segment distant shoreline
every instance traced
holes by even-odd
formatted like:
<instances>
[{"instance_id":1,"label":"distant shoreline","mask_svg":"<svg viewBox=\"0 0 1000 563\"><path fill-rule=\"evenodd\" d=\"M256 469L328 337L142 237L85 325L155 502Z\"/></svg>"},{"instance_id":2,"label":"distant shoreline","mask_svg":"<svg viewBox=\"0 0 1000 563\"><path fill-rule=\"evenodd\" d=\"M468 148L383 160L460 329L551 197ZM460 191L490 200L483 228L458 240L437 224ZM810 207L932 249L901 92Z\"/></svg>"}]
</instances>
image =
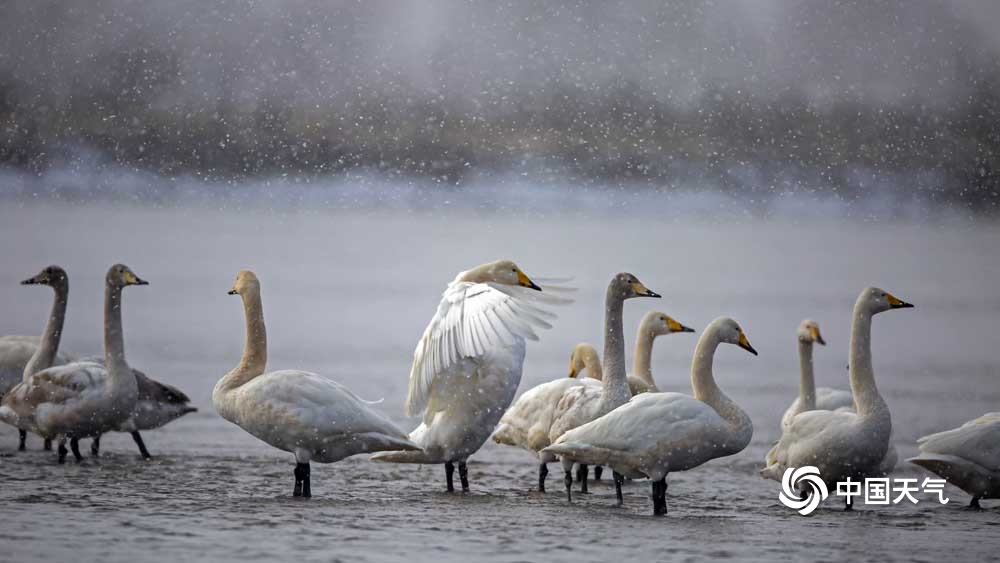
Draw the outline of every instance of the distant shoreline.
<instances>
[{"instance_id":1,"label":"distant shoreline","mask_svg":"<svg viewBox=\"0 0 1000 563\"><path fill-rule=\"evenodd\" d=\"M866 194L846 196L833 189L761 189L753 185L743 189L728 189L706 181L657 186L647 182L622 181L608 185L593 179L576 181L550 172L532 173L480 174L456 185L417 176L388 175L369 170L233 179L208 179L191 173L169 177L147 171L108 164L80 163L72 166L56 167L35 173L0 165L0 203L41 204L100 204L179 207L217 206L232 209L290 211L395 211L407 213L464 212L492 215L514 213L532 215L610 216L632 215L666 222L688 219L727 220L832 220L966 223L979 220L994 221L1000 214L997 203L974 208L966 202L929 198L926 194L907 189L906 176L896 176L871 185Z\"/></svg>"}]
</instances>

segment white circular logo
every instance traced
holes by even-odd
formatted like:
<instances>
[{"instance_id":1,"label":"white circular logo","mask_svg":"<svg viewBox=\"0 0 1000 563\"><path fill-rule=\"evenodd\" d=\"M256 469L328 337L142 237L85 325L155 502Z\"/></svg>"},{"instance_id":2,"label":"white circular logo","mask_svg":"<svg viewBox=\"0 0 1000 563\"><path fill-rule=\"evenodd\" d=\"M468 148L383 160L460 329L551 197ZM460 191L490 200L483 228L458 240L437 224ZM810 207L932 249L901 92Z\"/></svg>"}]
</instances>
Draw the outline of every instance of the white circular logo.
<instances>
[{"instance_id":1,"label":"white circular logo","mask_svg":"<svg viewBox=\"0 0 1000 563\"><path fill-rule=\"evenodd\" d=\"M827 498L829 494L825 482L821 479L819 469L814 466L805 466L798 468L786 468L782 478L782 490L778 498L784 505L796 510L802 515L809 515L818 507L819 503ZM800 484L805 484L812 488L812 493L805 499L801 499L799 495Z\"/></svg>"}]
</instances>

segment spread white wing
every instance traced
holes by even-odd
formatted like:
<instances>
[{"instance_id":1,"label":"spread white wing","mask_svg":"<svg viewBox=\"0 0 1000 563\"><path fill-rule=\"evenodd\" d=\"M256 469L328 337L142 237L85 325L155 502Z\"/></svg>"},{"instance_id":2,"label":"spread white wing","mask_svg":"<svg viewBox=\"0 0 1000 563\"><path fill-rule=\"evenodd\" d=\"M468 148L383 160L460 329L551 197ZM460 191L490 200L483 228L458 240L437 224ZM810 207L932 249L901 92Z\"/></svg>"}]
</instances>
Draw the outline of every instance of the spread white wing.
<instances>
[{"instance_id":1,"label":"spread white wing","mask_svg":"<svg viewBox=\"0 0 1000 563\"><path fill-rule=\"evenodd\" d=\"M425 409L437 377L463 359L481 357L497 347L514 345L519 339L537 340L536 328L549 328L556 315L545 308L550 305L568 303L572 301L553 294L572 290L564 287L542 286L542 291L516 286L488 283L452 282L443 294L437 312L426 329L416 348L410 376L409 393L406 403L406 415L415 416Z\"/></svg>"}]
</instances>

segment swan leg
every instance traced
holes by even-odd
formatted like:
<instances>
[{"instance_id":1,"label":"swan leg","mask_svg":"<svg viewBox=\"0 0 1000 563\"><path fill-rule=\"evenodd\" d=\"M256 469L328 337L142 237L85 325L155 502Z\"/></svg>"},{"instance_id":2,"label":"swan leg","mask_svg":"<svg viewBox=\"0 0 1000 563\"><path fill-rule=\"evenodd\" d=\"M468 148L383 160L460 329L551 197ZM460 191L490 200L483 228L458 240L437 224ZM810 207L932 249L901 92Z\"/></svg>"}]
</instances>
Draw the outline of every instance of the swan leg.
<instances>
[{"instance_id":1,"label":"swan leg","mask_svg":"<svg viewBox=\"0 0 1000 563\"><path fill-rule=\"evenodd\" d=\"M467 463L464 461L460 461L458 466L460 481L462 487L462 491L467 493L470 490L469 486L468 473Z\"/></svg>"},{"instance_id":2,"label":"swan leg","mask_svg":"<svg viewBox=\"0 0 1000 563\"><path fill-rule=\"evenodd\" d=\"M66 438L60 438L57 451L58 453L58 463L62 464L65 463L65 459L68 452L66 445Z\"/></svg>"},{"instance_id":3,"label":"swan leg","mask_svg":"<svg viewBox=\"0 0 1000 563\"><path fill-rule=\"evenodd\" d=\"M587 473L588 469L587 465L583 464L577 464L576 478L575 476L576 482L582 483L587 477Z\"/></svg>"},{"instance_id":4,"label":"swan leg","mask_svg":"<svg viewBox=\"0 0 1000 563\"><path fill-rule=\"evenodd\" d=\"M454 467L453 463L449 461L450 462L445 462L446 482L447 492L454 492L453 476L454 472Z\"/></svg>"},{"instance_id":5,"label":"swan leg","mask_svg":"<svg viewBox=\"0 0 1000 563\"><path fill-rule=\"evenodd\" d=\"M544 493L545 491L545 483L548 472L547 465L548 464L542 463L539 466L538 489L539 492Z\"/></svg>"},{"instance_id":6,"label":"swan leg","mask_svg":"<svg viewBox=\"0 0 1000 563\"><path fill-rule=\"evenodd\" d=\"M311 498L310 465L307 461L306 463L296 463L296 466L294 470L295 484L293 490L293 496L296 497Z\"/></svg>"},{"instance_id":7,"label":"swan leg","mask_svg":"<svg viewBox=\"0 0 1000 563\"><path fill-rule=\"evenodd\" d=\"M667 514L666 496L667 486L665 477L657 481L653 481L651 485L652 489L653 513L656 516L661 516Z\"/></svg>"},{"instance_id":8,"label":"swan leg","mask_svg":"<svg viewBox=\"0 0 1000 563\"><path fill-rule=\"evenodd\" d=\"M80 452L79 447L79 438L70 438L70 448L73 454L76 461L79 462L83 460L83 457Z\"/></svg>"},{"instance_id":9,"label":"swan leg","mask_svg":"<svg viewBox=\"0 0 1000 563\"><path fill-rule=\"evenodd\" d=\"M589 494L588 487L588 477L589 469L588 465L584 464L580 464L578 472L581 478L579 480L581 484L580 492L583 494Z\"/></svg>"},{"instance_id":10,"label":"swan leg","mask_svg":"<svg viewBox=\"0 0 1000 563\"><path fill-rule=\"evenodd\" d=\"M567 502L572 502L572 496L571 492L572 484L573 480L572 469L564 470L564 481L567 497Z\"/></svg>"},{"instance_id":11,"label":"swan leg","mask_svg":"<svg viewBox=\"0 0 1000 563\"><path fill-rule=\"evenodd\" d=\"M18 451L26 451L26 443L27 431L23 430L19 430L19 442Z\"/></svg>"},{"instance_id":12,"label":"swan leg","mask_svg":"<svg viewBox=\"0 0 1000 563\"><path fill-rule=\"evenodd\" d=\"M45 439L43 443L43 450L46 451L51 451L52 449L52 440L50 439Z\"/></svg>"},{"instance_id":13,"label":"swan leg","mask_svg":"<svg viewBox=\"0 0 1000 563\"><path fill-rule=\"evenodd\" d=\"M846 495L845 500L845 512L848 511L853 511L853 505L851 501L851 497Z\"/></svg>"},{"instance_id":14,"label":"swan leg","mask_svg":"<svg viewBox=\"0 0 1000 563\"><path fill-rule=\"evenodd\" d=\"M601 466L595 466L593 472L594 470L594 475L593 480L596 481L600 481L602 476L603 471L603 467Z\"/></svg>"},{"instance_id":15,"label":"swan leg","mask_svg":"<svg viewBox=\"0 0 1000 563\"><path fill-rule=\"evenodd\" d=\"M141 435L138 431L131 432L132 437L139 449L141 455L144 459L148 460L152 457L147 450Z\"/></svg>"},{"instance_id":16,"label":"swan leg","mask_svg":"<svg viewBox=\"0 0 1000 563\"><path fill-rule=\"evenodd\" d=\"M93 457L99 457L100 445L100 434L99 436L94 437L91 443L91 452Z\"/></svg>"},{"instance_id":17,"label":"swan leg","mask_svg":"<svg viewBox=\"0 0 1000 563\"><path fill-rule=\"evenodd\" d=\"M979 501L981 497L975 496L973 496L970 502L969 507L969 508L976 509L981 509L981 506Z\"/></svg>"},{"instance_id":18,"label":"swan leg","mask_svg":"<svg viewBox=\"0 0 1000 563\"><path fill-rule=\"evenodd\" d=\"M624 476L614 470L613 474L613 478L615 485L615 489L617 502L617 506L623 506L624 502L623 501L622 485L624 481Z\"/></svg>"}]
</instances>

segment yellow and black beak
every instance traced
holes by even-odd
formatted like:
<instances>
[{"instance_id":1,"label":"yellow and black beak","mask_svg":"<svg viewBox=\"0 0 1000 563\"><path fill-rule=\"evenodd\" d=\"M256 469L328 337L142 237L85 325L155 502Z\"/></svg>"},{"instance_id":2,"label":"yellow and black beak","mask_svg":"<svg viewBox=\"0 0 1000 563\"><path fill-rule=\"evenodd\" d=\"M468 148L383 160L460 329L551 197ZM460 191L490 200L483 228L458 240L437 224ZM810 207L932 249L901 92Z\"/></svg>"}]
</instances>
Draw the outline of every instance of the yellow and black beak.
<instances>
[{"instance_id":1,"label":"yellow and black beak","mask_svg":"<svg viewBox=\"0 0 1000 563\"><path fill-rule=\"evenodd\" d=\"M651 297L660 299L661 295L648 289L645 285L638 281L634 281L631 285L634 292L637 296Z\"/></svg>"},{"instance_id":2,"label":"yellow and black beak","mask_svg":"<svg viewBox=\"0 0 1000 563\"><path fill-rule=\"evenodd\" d=\"M237 295L238 293L236 289L235 288L230 290L226 293L229 295Z\"/></svg>"},{"instance_id":3,"label":"yellow and black beak","mask_svg":"<svg viewBox=\"0 0 1000 563\"><path fill-rule=\"evenodd\" d=\"M756 350L752 347L747 338L744 332L741 329L739 332L739 338L738 345L742 348L756 356L758 354Z\"/></svg>"},{"instance_id":4,"label":"yellow and black beak","mask_svg":"<svg viewBox=\"0 0 1000 563\"><path fill-rule=\"evenodd\" d=\"M685 332L691 333L696 332L691 328L683 325L672 318L667 316L667 324L668 328L672 333Z\"/></svg>"},{"instance_id":5,"label":"yellow and black beak","mask_svg":"<svg viewBox=\"0 0 1000 563\"><path fill-rule=\"evenodd\" d=\"M543 290L537 285L525 274L520 270L517 271L518 285L520 286L539 291Z\"/></svg>"},{"instance_id":6,"label":"yellow and black beak","mask_svg":"<svg viewBox=\"0 0 1000 563\"><path fill-rule=\"evenodd\" d=\"M124 280L127 285L148 285L148 282L140 278L131 271L130 270L126 270L123 275Z\"/></svg>"},{"instance_id":7,"label":"yellow and black beak","mask_svg":"<svg viewBox=\"0 0 1000 563\"><path fill-rule=\"evenodd\" d=\"M903 301L892 295L887 293L886 297L890 306L890 308L894 309L907 308L913 308L914 305Z\"/></svg>"},{"instance_id":8,"label":"yellow and black beak","mask_svg":"<svg viewBox=\"0 0 1000 563\"><path fill-rule=\"evenodd\" d=\"M818 327L810 326L809 331L813 341L821 345L827 345L821 334Z\"/></svg>"}]
</instances>

